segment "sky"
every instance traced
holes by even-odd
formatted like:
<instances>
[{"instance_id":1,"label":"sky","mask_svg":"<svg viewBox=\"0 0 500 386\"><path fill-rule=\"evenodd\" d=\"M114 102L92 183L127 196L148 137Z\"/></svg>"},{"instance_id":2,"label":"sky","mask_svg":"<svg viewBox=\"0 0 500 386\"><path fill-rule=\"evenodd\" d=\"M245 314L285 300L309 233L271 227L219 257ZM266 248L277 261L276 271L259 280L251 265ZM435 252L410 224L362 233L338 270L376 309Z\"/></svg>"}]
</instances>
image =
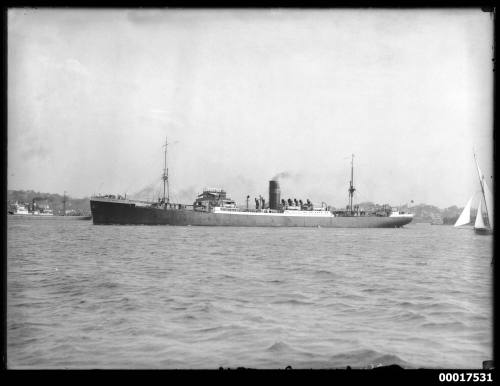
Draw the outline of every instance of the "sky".
<instances>
[{"instance_id":1,"label":"sky","mask_svg":"<svg viewBox=\"0 0 500 386\"><path fill-rule=\"evenodd\" d=\"M355 201L397 205L426 203L443 208L455 205L463 207L471 195L480 191L472 148L492 189L493 157L493 18L479 9L329 9L261 10L105 9L8 9L8 91L8 189L20 189L85 197L99 193L120 194L143 199L156 199L161 193L165 137L169 142L167 158L171 201L191 204L203 188L222 188L241 205L247 197L268 196L268 181L279 174L282 196L346 207L353 154Z\"/></svg>"}]
</instances>

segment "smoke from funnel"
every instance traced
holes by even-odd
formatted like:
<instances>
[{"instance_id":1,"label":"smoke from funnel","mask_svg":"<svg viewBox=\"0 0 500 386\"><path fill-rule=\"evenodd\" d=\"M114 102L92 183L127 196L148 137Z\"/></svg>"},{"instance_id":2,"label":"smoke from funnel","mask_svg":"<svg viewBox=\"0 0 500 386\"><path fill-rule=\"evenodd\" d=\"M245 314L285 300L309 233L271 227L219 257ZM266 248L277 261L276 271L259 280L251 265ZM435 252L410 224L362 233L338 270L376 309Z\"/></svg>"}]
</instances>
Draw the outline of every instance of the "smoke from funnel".
<instances>
[{"instance_id":1,"label":"smoke from funnel","mask_svg":"<svg viewBox=\"0 0 500 386\"><path fill-rule=\"evenodd\" d=\"M275 175L272 179L272 180L276 181L280 179L290 178L291 177L291 173L284 171L286 172L281 172Z\"/></svg>"}]
</instances>

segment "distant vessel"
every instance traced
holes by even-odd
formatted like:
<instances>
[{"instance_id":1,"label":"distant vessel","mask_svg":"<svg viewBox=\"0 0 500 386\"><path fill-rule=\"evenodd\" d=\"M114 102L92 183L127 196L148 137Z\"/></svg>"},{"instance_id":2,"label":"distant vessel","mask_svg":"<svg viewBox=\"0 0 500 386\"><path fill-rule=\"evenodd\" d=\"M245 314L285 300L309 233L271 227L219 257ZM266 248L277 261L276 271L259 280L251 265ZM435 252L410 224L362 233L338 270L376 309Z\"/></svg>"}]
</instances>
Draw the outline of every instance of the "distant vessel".
<instances>
[{"instance_id":1,"label":"distant vessel","mask_svg":"<svg viewBox=\"0 0 500 386\"><path fill-rule=\"evenodd\" d=\"M53 216L53 212L47 205L45 208L41 208L38 212L38 215L43 216Z\"/></svg>"},{"instance_id":2,"label":"distant vessel","mask_svg":"<svg viewBox=\"0 0 500 386\"><path fill-rule=\"evenodd\" d=\"M310 200L282 199L279 182L275 180L269 181L269 199L267 203L263 197L255 198L255 209L249 209L249 196L247 196L246 209L239 208L223 189L204 189L191 205L171 203L169 198L168 169L166 163L167 141L165 145L165 160L163 174L163 198L157 202L130 200L118 195L92 196L90 202L93 224L124 224L226 226L263 227L326 227L349 228L396 228L412 222L413 214L393 210L389 208L378 212L368 212L353 203L353 196L355 189L353 183L353 158L351 164L351 177L349 189L349 205L343 210L330 209L324 202L320 205L314 205Z\"/></svg>"},{"instance_id":3,"label":"distant vessel","mask_svg":"<svg viewBox=\"0 0 500 386\"><path fill-rule=\"evenodd\" d=\"M30 215L30 213L26 207L26 206L17 202L14 205L15 211L10 214L17 215Z\"/></svg>"},{"instance_id":4,"label":"distant vessel","mask_svg":"<svg viewBox=\"0 0 500 386\"><path fill-rule=\"evenodd\" d=\"M481 195L479 199L474 228L475 233L482 235L488 235L493 234L493 203L492 194L479 167L475 153L474 152L474 157L478 173L481 190ZM471 222L470 216L471 206L475 196L474 194L468 201L465 207L454 226L457 227L468 224ZM489 224L485 224L483 217L483 202L484 204L484 210Z\"/></svg>"},{"instance_id":5,"label":"distant vessel","mask_svg":"<svg viewBox=\"0 0 500 386\"><path fill-rule=\"evenodd\" d=\"M38 205L36 202L37 198L33 198L31 208L31 212L33 215L40 216L53 216L53 212L50 208L48 204L44 205Z\"/></svg>"},{"instance_id":6,"label":"distant vessel","mask_svg":"<svg viewBox=\"0 0 500 386\"><path fill-rule=\"evenodd\" d=\"M17 201L13 206L13 210L9 210L9 214L13 215L34 216L53 216L53 212L47 204L45 207L38 207L38 208L34 205L35 200L33 200L33 204L31 206L28 204L19 204Z\"/></svg>"}]
</instances>

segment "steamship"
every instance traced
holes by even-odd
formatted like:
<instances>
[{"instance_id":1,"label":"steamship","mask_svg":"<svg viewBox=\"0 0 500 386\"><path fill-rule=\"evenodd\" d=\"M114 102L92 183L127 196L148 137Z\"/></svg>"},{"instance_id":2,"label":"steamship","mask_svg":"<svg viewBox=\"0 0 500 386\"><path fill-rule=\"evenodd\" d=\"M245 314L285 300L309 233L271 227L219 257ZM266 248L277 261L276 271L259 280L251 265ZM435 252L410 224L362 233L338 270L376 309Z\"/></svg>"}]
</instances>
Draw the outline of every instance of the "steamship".
<instances>
[{"instance_id":1,"label":"steamship","mask_svg":"<svg viewBox=\"0 0 500 386\"><path fill-rule=\"evenodd\" d=\"M247 196L246 208L239 208L223 189L207 188L189 205L170 202L169 194L168 171L166 160L168 142L165 142L165 160L163 172L163 198L156 202L133 200L118 195L92 196L90 202L93 223L97 225L104 224L206 226L276 227L316 227L349 228L398 228L412 222L413 214L387 208L377 211L366 211L353 203L354 188L353 179L353 159L351 163L351 179L349 187L349 204L346 209L336 210L329 207L324 202L320 206L312 204L310 200L282 199L279 180L270 180L268 202L261 196L255 199L255 208L249 208L249 196Z\"/></svg>"}]
</instances>

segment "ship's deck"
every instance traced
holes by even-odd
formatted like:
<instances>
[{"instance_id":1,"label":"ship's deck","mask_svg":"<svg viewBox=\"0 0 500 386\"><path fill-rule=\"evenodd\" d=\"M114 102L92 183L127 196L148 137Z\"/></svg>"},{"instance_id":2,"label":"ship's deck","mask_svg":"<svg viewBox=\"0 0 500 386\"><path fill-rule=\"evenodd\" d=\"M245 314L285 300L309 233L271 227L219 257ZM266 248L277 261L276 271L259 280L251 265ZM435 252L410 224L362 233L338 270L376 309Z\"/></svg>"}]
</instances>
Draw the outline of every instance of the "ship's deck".
<instances>
[{"instance_id":1,"label":"ship's deck","mask_svg":"<svg viewBox=\"0 0 500 386\"><path fill-rule=\"evenodd\" d=\"M238 215L255 215L278 216L296 216L319 217L335 217L335 215L329 211L323 210L274 210L266 209L260 210L244 209L232 208L214 207L212 213L228 213Z\"/></svg>"}]
</instances>

